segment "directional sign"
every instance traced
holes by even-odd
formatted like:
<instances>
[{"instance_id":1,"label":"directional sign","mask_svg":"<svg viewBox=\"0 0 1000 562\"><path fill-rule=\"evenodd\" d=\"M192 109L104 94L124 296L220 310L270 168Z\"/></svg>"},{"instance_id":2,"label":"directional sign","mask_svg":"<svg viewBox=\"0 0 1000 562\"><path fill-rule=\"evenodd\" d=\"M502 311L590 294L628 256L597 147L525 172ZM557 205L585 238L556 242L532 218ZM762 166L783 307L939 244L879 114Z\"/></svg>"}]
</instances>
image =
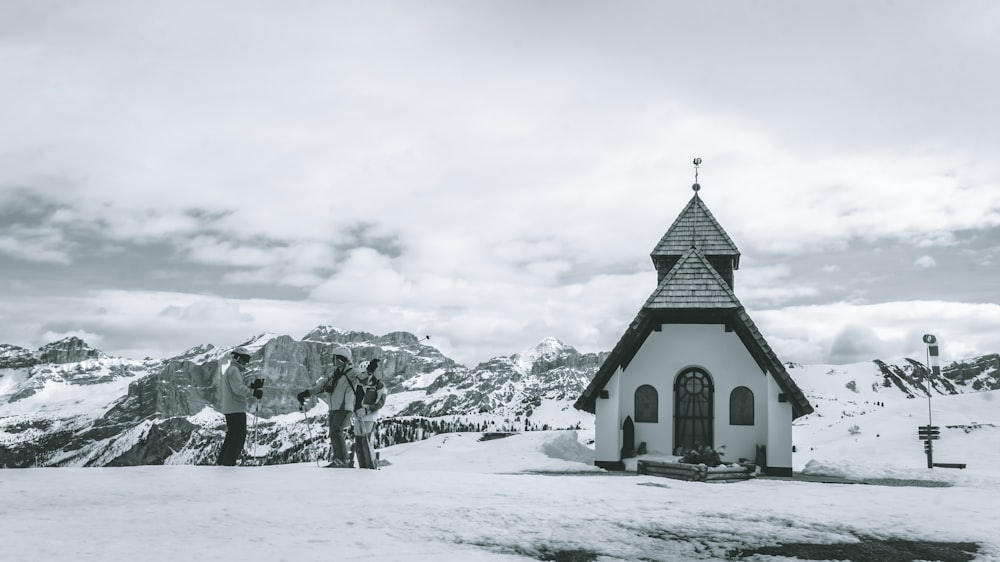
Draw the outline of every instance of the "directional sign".
<instances>
[{"instance_id":1,"label":"directional sign","mask_svg":"<svg viewBox=\"0 0 1000 562\"><path fill-rule=\"evenodd\" d=\"M940 430L939 426L918 426L918 438L922 440L935 440L940 438Z\"/></svg>"}]
</instances>

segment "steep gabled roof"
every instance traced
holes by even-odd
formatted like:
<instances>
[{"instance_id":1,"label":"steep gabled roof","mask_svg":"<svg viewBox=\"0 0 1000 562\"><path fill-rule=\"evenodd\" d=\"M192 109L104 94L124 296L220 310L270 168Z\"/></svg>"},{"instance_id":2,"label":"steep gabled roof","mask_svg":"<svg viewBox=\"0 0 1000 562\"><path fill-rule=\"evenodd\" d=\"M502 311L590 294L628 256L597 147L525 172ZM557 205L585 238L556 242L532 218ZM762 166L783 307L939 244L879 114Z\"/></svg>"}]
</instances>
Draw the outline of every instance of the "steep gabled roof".
<instances>
[{"instance_id":1,"label":"steep gabled roof","mask_svg":"<svg viewBox=\"0 0 1000 562\"><path fill-rule=\"evenodd\" d=\"M811 413L813 409L774 353L733 292L698 248L690 248L668 273L650 296L575 404L576 409L595 413L597 396L620 366L626 368L650 333L665 323L702 323L725 324L733 329L763 371L770 372L793 406L793 419Z\"/></svg>"},{"instance_id":2,"label":"steep gabled roof","mask_svg":"<svg viewBox=\"0 0 1000 562\"><path fill-rule=\"evenodd\" d=\"M682 256L693 246L697 246L706 256L721 256L726 255L734 257L734 268L738 268L740 252L732 240L717 221L696 192L693 197L661 239L650 255L654 258L661 256Z\"/></svg>"},{"instance_id":3,"label":"steep gabled roof","mask_svg":"<svg viewBox=\"0 0 1000 562\"><path fill-rule=\"evenodd\" d=\"M662 280L644 304L644 308L653 309L674 309L737 308L742 306L733 292L725 281L712 266L699 248L689 248Z\"/></svg>"}]
</instances>

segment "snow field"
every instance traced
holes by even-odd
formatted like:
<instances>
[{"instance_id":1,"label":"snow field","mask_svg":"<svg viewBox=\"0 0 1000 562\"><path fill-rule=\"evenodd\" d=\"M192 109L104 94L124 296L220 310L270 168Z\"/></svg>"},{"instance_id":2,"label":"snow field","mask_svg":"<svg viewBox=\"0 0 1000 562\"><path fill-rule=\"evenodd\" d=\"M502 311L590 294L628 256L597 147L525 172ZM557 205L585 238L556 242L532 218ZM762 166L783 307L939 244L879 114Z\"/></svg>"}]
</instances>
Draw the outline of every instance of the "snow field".
<instances>
[{"instance_id":1,"label":"snow field","mask_svg":"<svg viewBox=\"0 0 1000 562\"><path fill-rule=\"evenodd\" d=\"M384 449L380 454L392 463L378 471L321 469L310 463L261 467L151 466L124 468L73 468L1 470L0 539L10 560L245 560L249 561L372 560L538 560L560 552L585 551L602 561L649 560L720 560L732 549L795 542L848 542L867 537L980 543L979 561L1000 559L1000 537L996 537L994 506L1000 498L1000 480L995 472L981 471L976 485L930 488L829 484L761 479L731 484L690 483L655 477L601 473L579 459L587 453L575 431L533 432L480 443L476 433L448 434Z\"/></svg>"}]
</instances>

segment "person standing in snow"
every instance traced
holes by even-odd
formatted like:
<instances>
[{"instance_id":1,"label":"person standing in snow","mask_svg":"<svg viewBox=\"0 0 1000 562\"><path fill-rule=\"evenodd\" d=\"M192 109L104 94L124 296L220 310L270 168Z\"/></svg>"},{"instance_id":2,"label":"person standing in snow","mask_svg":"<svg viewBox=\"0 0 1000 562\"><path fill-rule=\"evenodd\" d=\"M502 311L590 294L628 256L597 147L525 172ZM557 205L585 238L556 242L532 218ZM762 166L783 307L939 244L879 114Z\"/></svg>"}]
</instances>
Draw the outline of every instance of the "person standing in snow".
<instances>
[{"instance_id":1,"label":"person standing in snow","mask_svg":"<svg viewBox=\"0 0 1000 562\"><path fill-rule=\"evenodd\" d=\"M334 370L328 377L321 378L316 385L299 393L296 397L301 405L310 396L328 392L329 426L332 449L331 467L351 467L344 432L351 424L355 397L354 390L363 373L351 364L351 353L348 348L341 346L333 350Z\"/></svg>"},{"instance_id":2,"label":"person standing in snow","mask_svg":"<svg viewBox=\"0 0 1000 562\"><path fill-rule=\"evenodd\" d=\"M387 395L387 390L384 384L375 374L379 361L376 357L370 361L365 372L359 380L355 387L355 395L354 412L355 416L354 433L354 447L360 468L374 469L378 468L375 456L372 435L376 421L377 412L384 406Z\"/></svg>"},{"instance_id":3,"label":"person standing in snow","mask_svg":"<svg viewBox=\"0 0 1000 562\"><path fill-rule=\"evenodd\" d=\"M234 466L244 447L247 431L247 400L251 395L258 400L262 398L263 379L258 378L248 385L244 378L251 356L244 347L238 347L232 351L230 364L221 377L219 385L221 396L221 408L226 420L226 434L216 464L224 466Z\"/></svg>"}]
</instances>

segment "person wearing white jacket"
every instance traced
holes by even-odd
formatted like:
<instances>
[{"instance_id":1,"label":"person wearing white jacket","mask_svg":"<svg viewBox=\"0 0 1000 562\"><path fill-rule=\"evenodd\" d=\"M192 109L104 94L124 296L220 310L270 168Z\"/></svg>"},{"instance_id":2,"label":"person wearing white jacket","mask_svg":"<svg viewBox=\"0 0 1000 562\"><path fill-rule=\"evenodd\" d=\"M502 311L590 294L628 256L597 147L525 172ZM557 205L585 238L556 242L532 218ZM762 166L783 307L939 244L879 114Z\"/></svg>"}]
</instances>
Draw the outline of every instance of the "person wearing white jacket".
<instances>
[{"instance_id":1,"label":"person wearing white jacket","mask_svg":"<svg viewBox=\"0 0 1000 562\"><path fill-rule=\"evenodd\" d=\"M372 436L378 412L384 405L388 394L385 385L375 374L379 361L376 357L369 362L366 371L355 386L355 397L354 412L355 416L354 433L354 447L360 468L377 469Z\"/></svg>"},{"instance_id":2,"label":"person wearing white jacket","mask_svg":"<svg viewBox=\"0 0 1000 562\"><path fill-rule=\"evenodd\" d=\"M301 392L296 397L302 405L307 397L324 393L328 393L329 425L332 450L331 467L349 467L349 453L343 431L350 427L353 415L354 395L353 390L362 375L361 371L354 367L351 362L351 350L342 346L333 350L335 369L328 377L321 378L316 385Z\"/></svg>"},{"instance_id":3,"label":"person wearing white jacket","mask_svg":"<svg viewBox=\"0 0 1000 562\"><path fill-rule=\"evenodd\" d=\"M262 398L263 379L258 378L248 385L243 377L251 357L250 353L243 347L238 347L231 352L232 362L221 376L218 387L221 395L220 405L226 421L226 434L216 464L224 466L234 466L243 450L247 431L247 400L252 395L258 400Z\"/></svg>"}]
</instances>

